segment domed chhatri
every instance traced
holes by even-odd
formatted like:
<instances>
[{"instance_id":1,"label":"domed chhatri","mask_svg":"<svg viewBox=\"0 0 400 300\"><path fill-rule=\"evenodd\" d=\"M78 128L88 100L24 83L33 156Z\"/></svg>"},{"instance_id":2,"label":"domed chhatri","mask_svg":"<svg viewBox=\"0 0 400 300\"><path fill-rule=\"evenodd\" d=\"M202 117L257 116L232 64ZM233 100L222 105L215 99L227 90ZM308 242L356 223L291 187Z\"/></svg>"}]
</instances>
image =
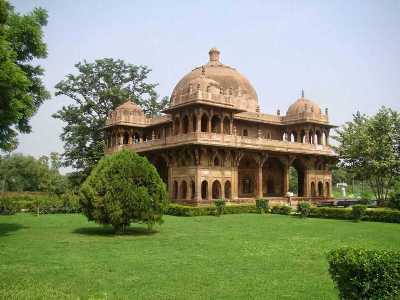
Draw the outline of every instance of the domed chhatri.
<instances>
[{"instance_id":1,"label":"domed chhatri","mask_svg":"<svg viewBox=\"0 0 400 300\"><path fill-rule=\"evenodd\" d=\"M300 114L306 113L310 113L321 114L321 109L319 105L312 101L303 97L301 97L289 107L286 115L289 116L296 116Z\"/></svg>"},{"instance_id":2,"label":"domed chhatri","mask_svg":"<svg viewBox=\"0 0 400 300\"><path fill-rule=\"evenodd\" d=\"M284 204L295 205L300 201L320 202L331 198L332 180L330 165L337 161L337 155L329 144L329 132L334 126L328 122L327 109L323 115L317 103L302 97L290 106L286 115L281 115L279 110L276 116L260 112L257 95L249 81L235 69L220 62L220 51L213 47L209 52L209 60L207 64L197 67L181 79L172 92L170 105L163 116L147 117L139 107L131 101L126 102L116 108L107 118L105 129L106 154L125 149L130 149L147 157L155 166L167 186L170 198L177 202L195 205L212 203L213 199L225 198L228 202L254 202L256 198L268 198L271 205ZM298 176L297 191L290 190L289 177L289 167L296 168ZM295 197L287 196L294 191Z\"/></svg>"},{"instance_id":3,"label":"domed chhatri","mask_svg":"<svg viewBox=\"0 0 400 300\"><path fill-rule=\"evenodd\" d=\"M238 110L243 111L256 112L258 105L258 98L255 90L247 79L235 69L220 62L220 53L218 49L212 48L209 52L209 62L194 69L180 80L174 89L171 96L171 107L184 104L187 102L198 101L205 101L219 105L230 106Z\"/></svg>"}]
</instances>

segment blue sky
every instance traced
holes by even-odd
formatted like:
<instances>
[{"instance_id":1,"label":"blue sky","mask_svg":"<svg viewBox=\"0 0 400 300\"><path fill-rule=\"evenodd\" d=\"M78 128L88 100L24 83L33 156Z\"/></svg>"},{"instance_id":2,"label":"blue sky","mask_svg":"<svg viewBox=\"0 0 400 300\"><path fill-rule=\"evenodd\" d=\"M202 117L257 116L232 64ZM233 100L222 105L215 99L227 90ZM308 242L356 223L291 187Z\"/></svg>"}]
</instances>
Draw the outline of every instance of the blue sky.
<instances>
[{"instance_id":1,"label":"blue sky","mask_svg":"<svg viewBox=\"0 0 400 300\"><path fill-rule=\"evenodd\" d=\"M54 85L74 70L74 64L85 59L90 61L106 57L120 58L130 63L147 65L153 69L150 81L159 83L157 90L161 96L169 95L180 78L194 67L207 62L209 48L216 47L221 50L221 61L236 68L250 80L258 94L261 110L267 113L275 113L278 108L285 112L290 104L300 96L300 91L304 88L306 97L320 104L322 108L328 107L331 122L340 125L349 120L357 110L369 114L374 114L382 104L400 111L400 1L187 1L94 1L62 1L58 0L40 1L10 1L20 13L27 12L38 6L45 8L49 15L49 22L45 30L45 40L48 45L49 57L39 63L46 69L44 82L53 95L40 109L31 122L33 133L19 136L20 145L16 151L37 156L55 151L62 152L63 146L59 138L63 125L61 121L53 119L51 115L70 101L65 97L54 97Z\"/></svg>"}]
</instances>

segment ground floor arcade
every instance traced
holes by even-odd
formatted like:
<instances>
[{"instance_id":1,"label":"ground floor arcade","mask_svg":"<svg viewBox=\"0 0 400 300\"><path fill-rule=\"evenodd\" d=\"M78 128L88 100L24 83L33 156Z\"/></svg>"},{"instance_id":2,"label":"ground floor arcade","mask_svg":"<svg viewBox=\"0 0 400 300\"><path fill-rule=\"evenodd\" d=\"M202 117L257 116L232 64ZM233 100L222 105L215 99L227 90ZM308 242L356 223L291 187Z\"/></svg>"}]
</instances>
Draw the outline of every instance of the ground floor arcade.
<instances>
[{"instance_id":1,"label":"ground floor arcade","mask_svg":"<svg viewBox=\"0 0 400 300\"><path fill-rule=\"evenodd\" d=\"M292 192L294 197L313 198L320 198L327 199L331 197L332 184L331 173L329 169L330 159L325 157L298 155L287 155L276 153L208 148L187 148L171 150L160 153L147 153L146 155L155 166L167 186L170 197L176 202L198 204L210 203L215 199L223 198L232 202L251 202L258 198L282 199L287 197Z\"/></svg>"}]
</instances>

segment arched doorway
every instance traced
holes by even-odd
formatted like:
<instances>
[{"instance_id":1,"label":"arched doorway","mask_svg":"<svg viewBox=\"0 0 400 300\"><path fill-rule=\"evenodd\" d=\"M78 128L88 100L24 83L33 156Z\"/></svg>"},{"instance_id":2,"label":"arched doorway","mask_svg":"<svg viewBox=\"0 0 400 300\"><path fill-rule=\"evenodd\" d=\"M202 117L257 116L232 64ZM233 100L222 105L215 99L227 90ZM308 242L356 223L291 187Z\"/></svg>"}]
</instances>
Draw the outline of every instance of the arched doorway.
<instances>
[{"instance_id":1,"label":"arched doorway","mask_svg":"<svg viewBox=\"0 0 400 300\"><path fill-rule=\"evenodd\" d=\"M293 130L292 132L291 130L290 137L290 142L296 142L297 140L297 132Z\"/></svg>"},{"instance_id":2,"label":"arched doorway","mask_svg":"<svg viewBox=\"0 0 400 300\"><path fill-rule=\"evenodd\" d=\"M180 188L180 199L187 199L187 184L185 180L184 179L181 183Z\"/></svg>"},{"instance_id":3,"label":"arched doorway","mask_svg":"<svg viewBox=\"0 0 400 300\"><path fill-rule=\"evenodd\" d=\"M182 132L183 134L187 134L189 129L189 120L187 115L186 114L183 118L182 123Z\"/></svg>"},{"instance_id":4,"label":"arched doorway","mask_svg":"<svg viewBox=\"0 0 400 300\"><path fill-rule=\"evenodd\" d=\"M173 199L177 200L178 198L178 185L177 181L174 181L173 184L173 191L172 196L173 194Z\"/></svg>"},{"instance_id":5,"label":"arched doorway","mask_svg":"<svg viewBox=\"0 0 400 300\"><path fill-rule=\"evenodd\" d=\"M325 197L328 197L326 198L330 197L330 186L329 182L326 182L325 185Z\"/></svg>"},{"instance_id":6,"label":"arched doorway","mask_svg":"<svg viewBox=\"0 0 400 300\"><path fill-rule=\"evenodd\" d=\"M284 166L278 158L271 157L265 162L262 169L263 175L263 195L274 197L278 197L283 196L284 186Z\"/></svg>"},{"instance_id":7,"label":"arched doorway","mask_svg":"<svg viewBox=\"0 0 400 300\"><path fill-rule=\"evenodd\" d=\"M317 144L321 145L322 143L322 135L320 131L318 129L316 132L316 140Z\"/></svg>"},{"instance_id":8,"label":"arched doorway","mask_svg":"<svg viewBox=\"0 0 400 300\"><path fill-rule=\"evenodd\" d=\"M323 187L323 183L321 182L322 181L318 182L318 195L319 197L323 197L324 195Z\"/></svg>"},{"instance_id":9,"label":"arched doorway","mask_svg":"<svg viewBox=\"0 0 400 300\"><path fill-rule=\"evenodd\" d=\"M168 184L168 167L167 163L163 157L161 156L157 156L154 161L153 164L155 167L160 177L167 186L168 190L169 189Z\"/></svg>"},{"instance_id":10,"label":"arched doorway","mask_svg":"<svg viewBox=\"0 0 400 300\"><path fill-rule=\"evenodd\" d=\"M224 198L227 199L231 199L231 183L229 180L225 182L224 187L224 194L225 192Z\"/></svg>"},{"instance_id":11,"label":"arched doorway","mask_svg":"<svg viewBox=\"0 0 400 300\"><path fill-rule=\"evenodd\" d=\"M207 115L208 114L203 114L201 118L201 132L207 132L209 131L208 127L208 123L209 119Z\"/></svg>"},{"instance_id":12,"label":"arched doorway","mask_svg":"<svg viewBox=\"0 0 400 300\"><path fill-rule=\"evenodd\" d=\"M226 134L230 135L231 134L230 129L230 121L228 117L225 117L223 121L223 133Z\"/></svg>"},{"instance_id":13,"label":"arched doorway","mask_svg":"<svg viewBox=\"0 0 400 300\"><path fill-rule=\"evenodd\" d=\"M214 115L211 120L211 131L214 133L219 133L221 132L220 128L221 130L221 120L218 116Z\"/></svg>"},{"instance_id":14,"label":"arched doorway","mask_svg":"<svg viewBox=\"0 0 400 300\"><path fill-rule=\"evenodd\" d=\"M180 130L180 121L178 117L175 119L174 125L175 129L174 127L174 134L177 135L179 134Z\"/></svg>"},{"instance_id":15,"label":"arched doorway","mask_svg":"<svg viewBox=\"0 0 400 300\"><path fill-rule=\"evenodd\" d=\"M221 197L221 185L219 181L217 180L215 180L212 185L212 198L215 199L220 199Z\"/></svg>"},{"instance_id":16,"label":"arched doorway","mask_svg":"<svg viewBox=\"0 0 400 300\"><path fill-rule=\"evenodd\" d=\"M298 186L298 180L299 178L298 173L295 167L291 166L289 169L289 192L295 193L293 194L297 196L299 195Z\"/></svg>"},{"instance_id":17,"label":"arched doorway","mask_svg":"<svg viewBox=\"0 0 400 300\"><path fill-rule=\"evenodd\" d=\"M312 197L316 197L316 191L315 182L311 182L311 195Z\"/></svg>"},{"instance_id":18,"label":"arched doorway","mask_svg":"<svg viewBox=\"0 0 400 300\"><path fill-rule=\"evenodd\" d=\"M123 144L128 144L129 142L129 133L128 132L124 132L123 137Z\"/></svg>"},{"instance_id":19,"label":"arched doorway","mask_svg":"<svg viewBox=\"0 0 400 300\"><path fill-rule=\"evenodd\" d=\"M251 155L245 155L240 161L238 168L238 185L239 197L244 198L248 198L255 197L256 193L256 185L257 163Z\"/></svg>"},{"instance_id":20,"label":"arched doorway","mask_svg":"<svg viewBox=\"0 0 400 300\"><path fill-rule=\"evenodd\" d=\"M208 197L208 183L205 179L203 182L202 180L201 187L201 195L203 200L206 200Z\"/></svg>"},{"instance_id":21,"label":"arched doorway","mask_svg":"<svg viewBox=\"0 0 400 300\"><path fill-rule=\"evenodd\" d=\"M136 133L138 132L134 133L133 138L133 142L135 143L139 143L140 141L140 137L138 133Z\"/></svg>"},{"instance_id":22,"label":"arched doorway","mask_svg":"<svg viewBox=\"0 0 400 300\"><path fill-rule=\"evenodd\" d=\"M195 191L196 193L195 187L195 183L192 179L191 184L191 199L194 199L195 197Z\"/></svg>"},{"instance_id":23,"label":"arched doorway","mask_svg":"<svg viewBox=\"0 0 400 300\"><path fill-rule=\"evenodd\" d=\"M290 187L289 191L294 193L300 197L305 197L304 193L305 187L304 188L305 178L305 168L306 170L304 163L299 159L295 159L292 164L289 170L289 187Z\"/></svg>"}]
</instances>

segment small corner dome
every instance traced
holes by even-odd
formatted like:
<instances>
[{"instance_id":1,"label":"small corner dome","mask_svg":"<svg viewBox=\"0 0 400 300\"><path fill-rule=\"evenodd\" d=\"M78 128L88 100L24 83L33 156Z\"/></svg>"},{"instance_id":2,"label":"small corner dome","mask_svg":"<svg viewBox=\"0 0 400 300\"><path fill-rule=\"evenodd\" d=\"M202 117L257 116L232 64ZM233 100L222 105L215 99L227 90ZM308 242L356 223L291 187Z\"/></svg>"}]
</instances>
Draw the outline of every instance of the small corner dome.
<instances>
[{"instance_id":1,"label":"small corner dome","mask_svg":"<svg viewBox=\"0 0 400 300\"><path fill-rule=\"evenodd\" d=\"M117 111L125 111L139 113L143 114L143 111L137 104L130 100L127 100L127 101L120 105L114 110Z\"/></svg>"},{"instance_id":2,"label":"small corner dome","mask_svg":"<svg viewBox=\"0 0 400 300\"><path fill-rule=\"evenodd\" d=\"M310 100L303 97L301 97L292 104L288 109L286 115L289 116L297 115L301 113L307 112L311 112L320 113L320 106L316 103Z\"/></svg>"},{"instance_id":3,"label":"small corner dome","mask_svg":"<svg viewBox=\"0 0 400 300\"><path fill-rule=\"evenodd\" d=\"M207 64L197 67L187 74L178 82L173 91L171 97L171 107L179 104L187 98L190 91L194 92L199 89L203 92L207 92L213 94L222 94L233 97L233 103L235 107L247 111L256 112L258 104L258 98L255 90L249 81L235 69L220 62L220 51L213 47L209 52L209 61ZM214 100L213 101L218 102L218 100Z\"/></svg>"}]
</instances>

